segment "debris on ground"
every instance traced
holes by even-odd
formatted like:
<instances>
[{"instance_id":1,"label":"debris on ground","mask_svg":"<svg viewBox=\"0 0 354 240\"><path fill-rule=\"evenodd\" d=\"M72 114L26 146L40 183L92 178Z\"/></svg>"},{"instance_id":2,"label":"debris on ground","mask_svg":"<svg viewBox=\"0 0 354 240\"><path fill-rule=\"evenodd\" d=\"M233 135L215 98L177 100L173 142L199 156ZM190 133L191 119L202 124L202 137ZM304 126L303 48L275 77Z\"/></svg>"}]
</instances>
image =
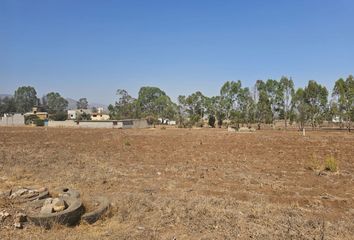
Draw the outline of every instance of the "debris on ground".
<instances>
[{"instance_id":1,"label":"debris on ground","mask_svg":"<svg viewBox=\"0 0 354 240\"><path fill-rule=\"evenodd\" d=\"M12 220L6 222L7 226L12 223L16 229L22 229L25 223L30 222L46 228L51 228L56 223L69 226L78 224L81 220L91 224L95 222L99 219L109 210L110 204L107 198L101 196L93 198L91 203L84 206L78 191L66 187L53 190L50 194L47 188L41 188L37 189L33 188L18 187L7 192L1 193L0 198L10 202L13 218L7 210L0 211L0 222L4 222L7 218L11 217ZM85 212L85 209L91 209Z\"/></svg>"}]
</instances>

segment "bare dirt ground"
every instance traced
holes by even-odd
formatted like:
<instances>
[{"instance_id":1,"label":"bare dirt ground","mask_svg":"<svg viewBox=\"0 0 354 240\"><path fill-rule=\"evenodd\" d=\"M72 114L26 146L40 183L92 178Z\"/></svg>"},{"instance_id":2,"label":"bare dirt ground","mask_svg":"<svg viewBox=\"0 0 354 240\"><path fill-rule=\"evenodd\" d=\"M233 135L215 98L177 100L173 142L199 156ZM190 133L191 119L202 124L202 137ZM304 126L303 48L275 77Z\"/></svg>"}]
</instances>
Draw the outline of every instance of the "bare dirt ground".
<instances>
[{"instance_id":1,"label":"bare dirt ground","mask_svg":"<svg viewBox=\"0 0 354 240\"><path fill-rule=\"evenodd\" d=\"M87 198L91 195L106 195L113 203L110 216L91 225L83 224L73 227L56 226L49 231L30 224L23 229L16 229L11 225L0 224L0 239L275 239L353 239L354 233L354 134L343 132L308 132L305 138L299 132L261 131L254 133L229 133L224 129L203 129L199 130L177 129L122 130L112 129L16 128L0 128L0 192L16 186L33 186L53 188L64 185L77 189ZM340 169L337 173L319 172L326 158L333 155ZM0 202L0 210L10 207L4 202Z\"/></svg>"}]
</instances>

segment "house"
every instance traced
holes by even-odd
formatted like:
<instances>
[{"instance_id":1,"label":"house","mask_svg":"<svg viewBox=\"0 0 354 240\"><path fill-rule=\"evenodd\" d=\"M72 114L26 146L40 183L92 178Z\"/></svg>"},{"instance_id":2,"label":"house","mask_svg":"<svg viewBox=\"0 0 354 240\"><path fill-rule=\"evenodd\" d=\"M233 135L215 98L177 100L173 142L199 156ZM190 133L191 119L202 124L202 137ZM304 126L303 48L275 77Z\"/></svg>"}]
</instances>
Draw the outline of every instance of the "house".
<instances>
[{"instance_id":1,"label":"house","mask_svg":"<svg viewBox=\"0 0 354 240\"><path fill-rule=\"evenodd\" d=\"M67 113L69 121L70 120L75 120L77 117L76 110L68 110Z\"/></svg>"},{"instance_id":2,"label":"house","mask_svg":"<svg viewBox=\"0 0 354 240\"><path fill-rule=\"evenodd\" d=\"M24 114L24 117L30 117L37 116L39 119L44 120L48 119L48 113L44 111L42 111L41 107L35 106L32 109L32 111Z\"/></svg>"},{"instance_id":3,"label":"house","mask_svg":"<svg viewBox=\"0 0 354 240\"><path fill-rule=\"evenodd\" d=\"M91 116L92 112L92 111L88 109L75 109L71 110L67 110L68 120L75 120L82 114L90 114Z\"/></svg>"},{"instance_id":4,"label":"house","mask_svg":"<svg viewBox=\"0 0 354 240\"><path fill-rule=\"evenodd\" d=\"M109 115L101 113L92 113L91 116L91 120L97 120L95 121L105 120L109 120L110 116L109 118Z\"/></svg>"}]
</instances>

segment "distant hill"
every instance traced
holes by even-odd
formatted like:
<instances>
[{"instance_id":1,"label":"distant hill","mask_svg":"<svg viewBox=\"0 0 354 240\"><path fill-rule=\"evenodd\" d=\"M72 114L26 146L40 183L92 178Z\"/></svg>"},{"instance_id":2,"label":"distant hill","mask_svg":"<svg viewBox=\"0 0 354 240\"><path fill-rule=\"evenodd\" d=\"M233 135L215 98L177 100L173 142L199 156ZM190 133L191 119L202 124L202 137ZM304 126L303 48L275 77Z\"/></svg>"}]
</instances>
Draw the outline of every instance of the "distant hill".
<instances>
[{"instance_id":1,"label":"distant hill","mask_svg":"<svg viewBox=\"0 0 354 240\"><path fill-rule=\"evenodd\" d=\"M77 107L77 101L73 99L69 98L66 98L67 102L68 100L68 105L67 109L76 109Z\"/></svg>"},{"instance_id":2,"label":"distant hill","mask_svg":"<svg viewBox=\"0 0 354 240\"><path fill-rule=\"evenodd\" d=\"M76 109L77 107L77 100L75 100L71 98L66 98L67 102L68 100L68 105L67 109ZM97 108L101 107L105 110L104 111L108 110L108 106L104 104L96 103L90 103L89 101L88 108L90 109L94 107Z\"/></svg>"}]
</instances>

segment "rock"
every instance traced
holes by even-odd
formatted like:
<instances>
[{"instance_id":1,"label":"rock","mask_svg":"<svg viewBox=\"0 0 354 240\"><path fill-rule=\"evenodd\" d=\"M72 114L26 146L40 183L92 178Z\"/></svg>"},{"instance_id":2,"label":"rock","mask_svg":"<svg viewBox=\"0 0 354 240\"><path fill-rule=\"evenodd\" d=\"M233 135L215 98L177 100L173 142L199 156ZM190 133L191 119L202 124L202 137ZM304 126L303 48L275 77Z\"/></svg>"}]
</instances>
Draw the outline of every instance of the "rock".
<instances>
[{"instance_id":1,"label":"rock","mask_svg":"<svg viewBox=\"0 0 354 240\"><path fill-rule=\"evenodd\" d=\"M227 130L229 131L227 132L236 132L236 129L233 128L229 126Z\"/></svg>"},{"instance_id":2,"label":"rock","mask_svg":"<svg viewBox=\"0 0 354 240\"><path fill-rule=\"evenodd\" d=\"M15 215L15 221L20 223L27 222L27 215L23 213L19 213Z\"/></svg>"},{"instance_id":3,"label":"rock","mask_svg":"<svg viewBox=\"0 0 354 240\"><path fill-rule=\"evenodd\" d=\"M15 224L14 222L14 227L18 229L22 229L23 227L23 225L21 223L17 222Z\"/></svg>"},{"instance_id":4,"label":"rock","mask_svg":"<svg viewBox=\"0 0 354 240\"><path fill-rule=\"evenodd\" d=\"M242 127L240 127L238 131L241 132L253 132L256 130L254 128Z\"/></svg>"},{"instance_id":5,"label":"rock","mask_svg":"<svg viewBox=\"0 0 354 240\"><path fill-rule=\"evenodd\" d=\"M40 213L44 214L48 214L53 212L53 207L52 203L53 199L51 198L47 198L44 202L44 203L40 211Z\"/></svg>"},{"instance_id":6,"label":"rock","mask_svg":"<svg viewBox=\"0 0 354 240\"><path fill-rule=\"evenodd\" d=\"M46 187L43 187L36 190L40 193L43 192L44 192L48 190Z\"/></svg>"},{"instance_id":7,"label":"rock","mask_svg":"<svg viewBox=\"0 0 354 240\"><path fill-rule=\"evenodd\" d=\"M1 211L3 212L0 212L0 221L6 220L5 219L9 216L11 215L7 212L5 211Z\"/></svg>"},{"instance_id":8,"label":"rock","mask_svg":"<svg viewBox=\"0 0 354 240\"><path fill-rule=\"evenodd\" d=\"M59 198L55 198L55 200L54 198L52 204L54 212L59 212L65 210L66 206L66 204L64 200Z\"/></svg>"}]
</instances>

